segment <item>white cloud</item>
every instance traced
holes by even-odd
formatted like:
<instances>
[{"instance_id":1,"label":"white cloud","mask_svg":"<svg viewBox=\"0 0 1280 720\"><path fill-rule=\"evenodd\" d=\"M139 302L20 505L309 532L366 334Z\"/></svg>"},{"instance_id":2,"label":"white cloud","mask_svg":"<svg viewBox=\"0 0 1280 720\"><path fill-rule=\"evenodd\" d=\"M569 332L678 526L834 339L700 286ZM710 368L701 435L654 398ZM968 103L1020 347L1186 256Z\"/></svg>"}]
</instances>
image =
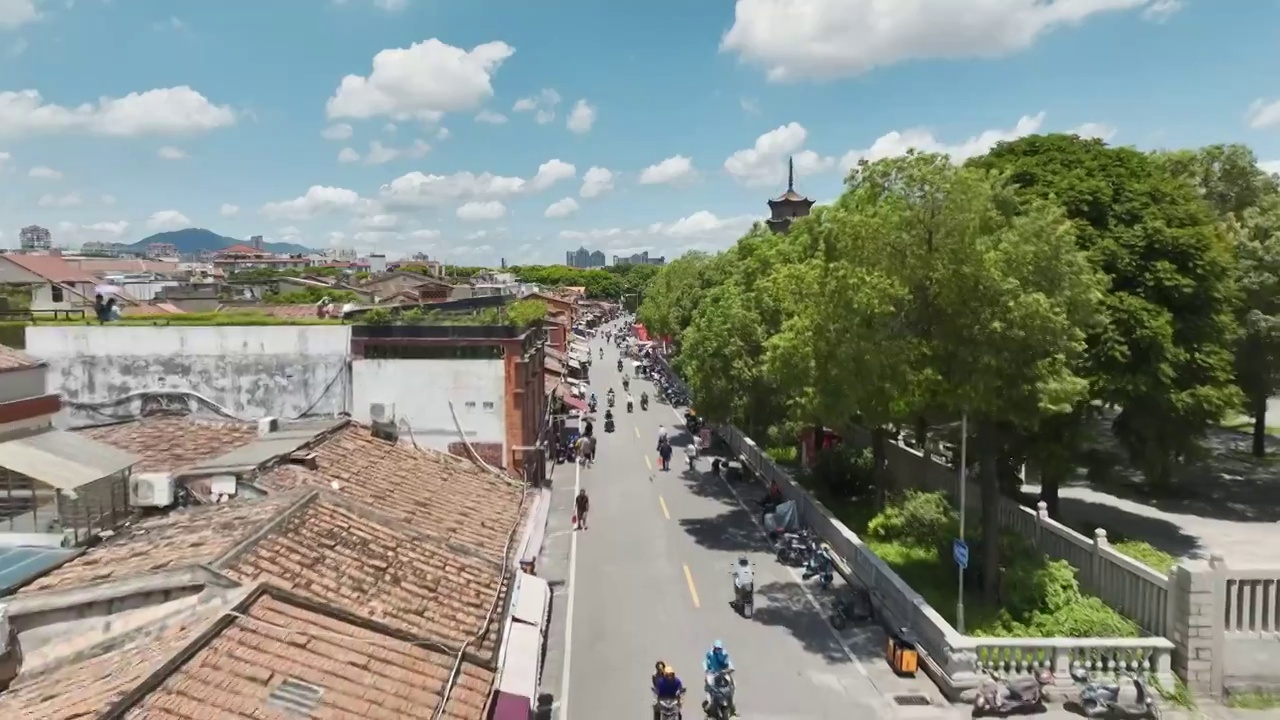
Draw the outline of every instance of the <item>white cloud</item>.
<instances>
[{"instance_id":1,"label":"white cloud","mask_svg":"<svg viewBox=\"0 0 1280 720\"><path fill-rule=\"evenodd\" d=\"M223 204L220 208L220 214L225 217L230 217L235 216L239 213L240 209L238 206L231 204Z\"/></svg>"},{"instance_id":2,"label":"white cloud","mask_svg":"<svg viewBox=\"0 0 1280 720\"><path fill-rule=\"evenodd\" d=\"M9 153L0 151L0 167L3 167L13 156Z\"/></svg>"},{"instance_id":3,"label":"white cloud","mask_svg":"<svg viewBox=\"0 0 1280 720\"><path fill-rule=\"evenodd\" d=\"M438 230L432 229L419 229L410 233L410 238L419 241L427 241L439 239L442 233Z\"/></svg>"},{"instance_id":4,"label":"white cloud","mask_svg":"<svg viewBox=\"0 0 1280 720\"><path fill-rule=\"evenodd\" d=\"M1161 23L1165 21L1174 14L1180 11L1184 6L1184 0L1154 0L1143 10L1143 18L1152 22Z\"/></svg>"},{"instance_id":5,"label":"white cloud","mask_svg":"<svg viewBox=\"0 0 1280 720\"><path fill-rule=\"evenodd\" d=\"M37 20L40 16L34 0L0 0L0 29L12 29Z\"/></svg>"},{"instance_id":6,"label":"white cloud","mask_svg":"<svg viewBox=\"0 0 1280 720\"><path fill-rule=\"evenodd\" d=\"M39 166L30 168L28 174L29 178L49 180L59 180L63 178L63 173L48 167Z\"/></svg>"},{"instance_id":7,"label":"white cloud","mask_svg":"<svg viewBox=\"0 0 1280 720\"><path fill-rule=\"evenodd\" d=\"M595 198L614 190L615 174L606 168L593 166L584 173L582 186L579 195L583 198Z\"/></svg>"},{"instance_id":8,"label":"white cloud","mask_svg":"<svg viewBox=\"0 0 1280 720\"><path fill-rule=\"evenodd\" d=\"M538 191L547 189L560 180L570 179L576 176L576 166L557 159L552 159L540 165L536 174L530 183L531 189Z\"/></svg>"},{"instance_id":9,"label":"white cloud","mask_svg":"<svg viewBox=\"0 0 1280 720\"><path fill-rule=\"evenodd\" d=\"M740 107L746 114L759 115L761 110L759 101L753 98L745 97L741 97L739 100Z\"/></svg>"},{"instance_id":10,"label":"white cloud","mask_svg":"<svg viewBox=\"0 0 1280 720\"><path fill-rule=\"evenodd\" d=\"M627 229L619 228L606 228L581 231L569 230L560 232L559 237L567 241L606 248L618 254L627 254L642 251L659 249L676 254L695 249L709 251L724 249L741 237L758 218L751 216L739 216L722 218L708 211L700 211L671 222L656 222L642 228Z\"/></svg>"},{"instance_id":11,"label":"white cloud","mask_svg":"<svg viewBox=\"0 0 1280 720\"><path fill-rule=\"evenodd\" d=\"M389 206L410 208L436 206L446 202L476 199L500 199L523 192L527 186L526 180L518 177L500 176L487 173L476 175L469 172L462 172L446 176L433 174L429 175L415 171L399 177L380 188L380 196Z\"/></svg>"},{"instance_id":12,"label":"white cloud","mask_svg":"<svg viewBox=\"0 0 1280 720\"><path fill-rule=\"evenodd\" d=\"M1106 124L1089 122L1080 125L1069 130L1068 133L1077 135L1083 138L1095 138L1108 143L1116 134L1118 130L1114 127Z\"/></svg>"},{"instance_id":13,"label":"white cloud","mask_svg":"<svg viewBox=\"0 0 1280 720\"><path fill-rule=\"evenodd\" d=\"M147 229L154 232L189 228L192 224L191 220L180 212L173 210L164 210L153 213L148 219L146 225Z\"/></svg>"},{"instance_id":14,"label":"white cloud","mask_svg":"<svg viewBox=\"0 0 1280 720\"><path fill-rule=\"evenodd\" d=\"M187 153L180 148L173 146L163 146L158 151L158 155L161 159L170 160L181 160L189 157Z\"/></svg>"},{"instance_id":15,"label":"white cloud","mask_svg":"<svg viewBox=\"0 0 1280 720\"><path fill-rule=\"evenodd\" d=\"M358 162L361 158L360 154L354 149L349 147L345 147L339 152L337 160L341 163L353 163Z\"/></svg>"},{"instance_id":16,"label":"white cloud","mask_svg":"<svg viewBox=\"0 0 1280 720\"><path fill-rule=\"evenodd\" d=\"M353 127L349 124L343 123L328 126L322 133L322 137L326 139L338 141L350 139L354 133Z\"/></svg>"},{"instance_id":17,"label":"white cloud","mask_svg":"<svg viewBox=\"0 0 1280 720\"><path fill-rule=\"evenodd\" d=\"M117 199L112 195L108 194L104 194L99 198L101 203L108 206L112 206L116 204Z\"/></svg>"},{"instance_id":18,"label":"white cloud","mask_svg":"<svg viewBox=\"0 0 1280 720\"><path fill-rule=\"evenodd\" d=\"M1259 167L1265 172L1273 174L1280 174L1280 160L1273 161L1265 161L1259 163Z\"/></svg>"},{"instance_id":19,"label":"white cloud","mask_svg":"<svg viewBox=\"0 0 1280 720\"><path fill-rule=\"evenodd\" d=\"M1262 129L1280 126L1280 100L1269 101L1259 98L1251 104L1245 115L1245 121L1251 129Z\"/></svg>"},{"instance_id":20,"label":"white cloud","mask_svg":"<svg viewBox=\"0 0 1280 720\"><path fill-rule=\"evenodd\" d=\"M677 184L689 181L695 177L696 173L690 158L682 155L677 155L665 159L658 163L647 167L640 173L639 182L646 185L661 184Z\"/></svg>"},{"instance_id":21,"label":"white cloud","mask_svg":"<svg viewBox=\"0 0 1280 720\"><path fill-rule=\"evenodd\" d=\"M171 135L206 132L232 125L237 121L237 113L229 105L217 106L187 85L130 94L121 98L100 98L96 104L85 103L74 108L45 103L38 90L29 90L0 92L0 135L10 136L67 132L79 132L112 137L135 137L147 135Z\"/></svg>"},{"instance_id":22,"label":"white cloud","mask_svg":"<svg viewBox=\"0 0 1280 720\"><path fill-rule=\"evenodd\" d=\"M807 131L800 123L792 122L760 135L751 148L736 151L724 163L725 170L738 182L751 187L777 186L786 180L788 159L794 160L797 175L814 175L831 169L835 163L833 158L822 156L812 150L802 150L808 135Z\"/></svg>"},{"instance_id":23,"label":"white cloud","mask_svg":"<svg viewBox=\"0 0 1280 720\"><path fill-rule=\"evenodd\" d=\"M1039 132L1045 118L1045 113L1041 112L1033 116L1022 116L1013 128L986 130L957 144L947 144L935 138L931 132L923 127L887 133L876 140L870 148L850 151L841 158L840 167L846 171L854 167L861 158L873 161L902 155L912 148L924 152L947 154L957 162L986 153L999 142L1012 140Z\"/></svg>"},{"instance_id":24,"label":"white cloud","mask_svg":"<svg viewBox=\"0 0 1280 720\"><path fill-rule=\"evenodd\" d=\"M394 123L386 123L383 127L383 132L389 134L393 134L398 131L398 126Z\"/></svg>"},{"instance_id":25,"label":"white cloud","mask_svg":"<svg viewBox=\"0 0 1280 720\"><path fill-rule=\"evenodd\" d=\"M391 214L381 213L358 218L353 222L353 226L359 229L374 231L390 231L398 228L400 221L398 216Z\"/></svg>"},{"instance_id":26,"label":"white cloud","mask_svg":"<svg viewBox=\"0 0 1280 720\"><path fill-rule=\"evenodd\" d=\"M766 68L769 79L779 81L855 76L877 68L913 60L999 57L1026 50L1048 31L1074 26L1097 14L1141 8L1158 15L1171 4L1166 0L990 0L979 2L956 2L952 0L915 0L908 2L886 2L882 0L737 0L734 24L722 39L721 51L736 53L742 61Z\"/></svg>"},{"instance_id":27,"label":"white cloud","mask_svg":"<svg viewBox=\"0 0 1280 720\"><path fill-rule=\"evenodd\" d=\"M55 207L62 208L79 206L83 204L83 200L79 194L74 192L62 195L45 194L39 198L38 203L39 207Z\"/></svg>"},{"instance_id":28,"label":"white cloud","mask_svg":"<svg viewBox=\"0 0 1280 720\"><path fill-rule=\"evenodd\" d=\"M476 122L488 124L504 124L508 122L508 118L503 114L486 109L479 112L475 117Z\"/></svg>"},{"instance_id":29,"label":"white cloud","mask_svg":"<svg viewBox=\"0 0 1280 720\"><path fill-rule=\"evenodd\" d=\"M445 113L471 110L493 96L492 76L515 49L500 41L486 43L466 51L433 38L408 47L382 50L373 59L370 76L347 75L326 105L329 118L351 118L362 119L385 116L398 120L412 118L435 120Z\"/></svg>"},{"instance_id":30,"label":"white cloud","mask_svg":"<svg viewBox=\"0 0 1280 720\"><path fill-rule=\"evenodd\" d=\"M579 207L578 203L571 197L566 197L549 205L544 214L546 218L553 219L569 217L578 211Z\"/></svg>"},{"instance_id":31,"label":"white cloud","mask_svg":"<svg viewBox=\"0 0 1280 720\"><path fill-rule=\"evenodd\" d=\"M375 140L370 143L369 150L365 157L365 164L374 165L384 164L393 160L399 156L399 151L394 148L385 146L380 142Z\"/></svg>"},{"instance_id":32,"label":"white cloud","mask_svg":"<svg viewBox=\"0 0 1280 720\"><path fill-rule=\"evenodd\" d=\"M455 213L459 219L470 221L494 220L505 216L507 211L503 203L496 201L485 201L481 202L473 201L460 206Z\"/></svg>"},{"instance_id":33,"label":"white cloud","mask_svg":"<svg viewBox=\"0 0 1280 720\"><path fill-rule=\"evenodd\" d=\"M585 99L580 99L574 106L568 118L566 125L569 130L577 134L585 134L591 130L597 117L597 111L595 107L590 105Z\"/></svg>"},{"instance_id":34,"label":"white cloud","mask_svg":"<svg viewBox=\"0 0 1280 720\"><path fill-rule=\"evenodd\" d=\"M267 203L260 210L263 215L273 219L306 220L337 211L357 211L372 212L378 208L375 202L362 198L355 192L349 189L317 185L309 188L305 194L291 200Z\"/></svg>"},{"instance_id":35,"label":"white cloud","mask_svg":"<svg viewBox=\"0 0 1280 720\"><path fill-rule=\"evenodd\" d=\"M59 241L73 247L81 246L86 242L95 241L106 242L117 241L126 233L131 225L125 221L108 221L85 224L81 224L63 221L54 228L55 234Z\"/></svg>"},{"instance_id":36,"label":"white cloud","mask_svg":"<svg viewBox=\"0 0 1280 720\"><path fill-rule=\"evenodd\" d=\"M541 90L537 95L518 99L511 110L518 113L533 112L537 124L546 124L555 120L557 108L562 98L554 89L548 88Z\"/></svg>"},{"instance_id":37,"label":"white cloud","mask_svg":"<svg viewBox=\"0 0 1280 720\"><path fill-rule=\"evenodd\" d=\"M450 130L445 127L440 127L436 132L435 137L439 140L444 140L448 138L451 134Z\"/></svg>"}]
</instances>

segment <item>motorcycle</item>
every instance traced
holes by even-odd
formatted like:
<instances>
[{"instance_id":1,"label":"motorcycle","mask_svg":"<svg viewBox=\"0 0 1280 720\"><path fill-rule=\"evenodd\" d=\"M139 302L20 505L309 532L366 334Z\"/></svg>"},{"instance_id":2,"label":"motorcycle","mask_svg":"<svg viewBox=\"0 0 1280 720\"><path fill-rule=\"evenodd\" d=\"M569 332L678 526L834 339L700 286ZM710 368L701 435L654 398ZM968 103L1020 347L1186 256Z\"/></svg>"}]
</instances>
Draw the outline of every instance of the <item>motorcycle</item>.
<instances>
[{"instance_id":1,"label":"motorcycle","mask_svg":"<svg viewBox=\"0 0 1280 720\"><path fill-rule=\"evenodd\" d=\"M1161 719L1161 712L1144 680L1136 674L1127 674L1126 677L1132 685L1132 695L1121 682L1105 683L1092 680L1086 670L1078 668L1071 671L1071 677L1080 687L1080 707L1087 718L1095 718L1113 714L1133 718L1147 718L1157 720Z\"/></svg>"},{"instance_id":2,"label":"motorcycle","mask_svg":"<svg viewBox=\"0 0 1280 720\"><path fill-rule=\"evenodd\" d=\"M615 396L611 395L607 397L607 405L610 409L615 406Z\"/></svg>"},{"instance_id":3,"label":"motorcycle","mask_svg":"<svg viewBox=\"0 0 1280 720\"><path fill-rule=\"evenodd\" d=\"M629 390L629 379L624 377L622 384L623 388L624 388L624 392Z\"/></svg>"},{"instance_id":4,"label":"motorcycle","mask_svg":"<svg viewBox=\"0 0 1280 720\"><path fill-rule=\"evenodd\" d=\"M982 683L974 699L973 716L978 716L985 713L991 713L1003 716L1014 713L1035 713L1044 712L1046 708L1044 686L1054 681L1052 673L1046 670L1040 670L1033 675L1006 680L993 673Z\"/></svg>"},{"instance_id":5,"label":"motorcycle","mask_svg":"<svg viewBox=\"0 0 1280 720\"><path fill-rule=\"evenodd\" d=\"M640 401L641 411L647 411L649 402L647 396L642 396Z\"/></svg>"},{"instance_id":6,"label":"motorcycle","mask_svg":"<svg viewBox=\"0 0 1280 720\"><path fill-rule=\"evenodd\" d=\"M870 592L860 587L852 587L849 596L837 602L833 613L829 616L828 621L836 631L842 630L851 622L861 622L873 619L874 615L874 608Z\"/></svg>"},{"instance_id":7,"label":"motorcycle","mask_svg":"<svg viewBox=\"0 0 1280 720\"><path fill-rule=\"evenodd\" d=\"M616 366L619 373L623 372L623 363L621 359L619 359Z\"/></svg>"},{"instance_id":8,"label":"motorcycle","mask_svg":"<svg viewBox=\"0 0 1280 720\"><path fill-rule=\"evenodd\" d=\"M679 699L666 698L655 700L655 717L659 720L681 720L682 716Z\"/></svg>"},{"instance_id":9,"label":"motorcycle","mask_svg":"<svg viewBox=\"0 0 1280 720\"><path fill-rule=\"evenodd\" d=\"M818 577L820 586L823 590L829 589L834 579L834 564L827 549L820 546L806 565L802 575L803 580L808 580L814 577Z\"/></svg>"},{"instance_id":10,"label":"motorcycle","mask_svg":"<svg viewBox=\"0 0 1280 720\"><path fill-rule=\"evenodd\" d=\"M589 412L594 414L597 410L597 401L593 399L589 403Z\"/></svg>"},{"instance_id":11,"label":"motorcycle","mask_svg":"<svg viewBox=\"0 0 1280 720\"><path fill-rule=\"evenodd\" d=\"M730 711L736 688L732 675L733 670L725 670L708 676L706 680L708 699L703 701L703 710L707 717L716 720L728 720L732 717Z\"/></svg>"},{"instance_id":12,"label":"motorcycle","mask_svg":"<svg viewBox=\"0 0 1280 720\"><path fill-rule=\"evenodd\" d=\"M786 532L777 534L775 544L777 560L786 566L797 567L807 565L818 551L817 540L807 531L803 530L799 532Z\"/></svg>"},{"instance_id":13,"label":"motorcycle","mask_svg":"<svg viewBox=\"0 0 1280 720\"><path fill-rule=\"evenodd\" d=\"M752 572L750 581L740 585L735 571L730 571L734 576L733 580L734 590L734 598L731 603L731 607L745 618L749 619L753 616L754 602L754 572Z\"/></svg>"},{"instance_id":14,"label":"motorcycle","mask_svg":"<svg viewBox=\"0 0 1280 720\"><path fill-rule=\"evenodd\" d=\"M633 412L633 402L629 400L628 401L626 405L626 410L629 414Z\"/></svg>"},{"instance_id":15,"label":"motorcycle","mask_svg":"<svg viewBox=\"0 0 1280 720\"><path fill-rule=\"evenodd\" d=\"M607 417L604 422L604 429L606 433L613 433L615 430L615 423L613 417Z\"/></svg>"}]
</instances>

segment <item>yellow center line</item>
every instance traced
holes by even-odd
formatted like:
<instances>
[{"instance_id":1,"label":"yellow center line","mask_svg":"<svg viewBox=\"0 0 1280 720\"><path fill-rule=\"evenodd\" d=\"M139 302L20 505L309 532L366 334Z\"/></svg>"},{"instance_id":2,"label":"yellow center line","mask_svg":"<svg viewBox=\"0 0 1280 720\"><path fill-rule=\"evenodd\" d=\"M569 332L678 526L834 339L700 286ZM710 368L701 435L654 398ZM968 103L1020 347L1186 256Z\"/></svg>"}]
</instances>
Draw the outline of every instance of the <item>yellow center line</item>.
<instances>
[{"instance_id":1,"label":"yellow center line","mask_svg":"<svg viewBox=\"0 0 1280 720\"><path fill-rule=\"evenodd\" d=\"M644 457L646 465L649 470L652 470L652 464L648 456L646 454Z\"/></svg>"},{"instance_id":2,"label":"yellow center line","mask_svg":"<svg viewBox=\"0 0 1280 720\"><path fill-rule=\"evenodd\" d=\"M667 506L663 497L659 496L658 500L660 504L663 515L664 515L665 519L670 520L671 517Z\"/></svg>"},{"instance_id":3,"label":"yellow center line","mask_svg":"<svg viewBox=\"0 0 1280 720\"><path fill-rule=\"evenodd\" d=\"M698 595L690 569L687 564L683 564L683 569L684 573L694 606L696 608L700 608L700 601Z\"/></svg>"}]
</instances>

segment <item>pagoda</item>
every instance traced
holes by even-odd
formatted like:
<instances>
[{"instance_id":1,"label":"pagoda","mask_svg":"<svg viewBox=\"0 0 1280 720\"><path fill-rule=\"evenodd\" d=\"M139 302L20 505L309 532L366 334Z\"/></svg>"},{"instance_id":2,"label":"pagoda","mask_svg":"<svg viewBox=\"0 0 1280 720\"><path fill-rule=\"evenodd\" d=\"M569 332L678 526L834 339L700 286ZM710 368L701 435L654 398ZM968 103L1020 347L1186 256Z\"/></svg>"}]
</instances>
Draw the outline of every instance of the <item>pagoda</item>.
<instances>
[{"instance_id":1,"label":"pagoda","mask_svg":"<svg viewBox=\"0 0 1280 720\"><path fill-rule=\"evenodd\" d=\"M788 159L788 180L786 192L774 199L767 201L772 215L766 222L768 226L773 232L782 234L787 232L795 218L808 216L815 201L805 197L796 192L794 188L794 159Z\"/></svg>"}]
</instances>

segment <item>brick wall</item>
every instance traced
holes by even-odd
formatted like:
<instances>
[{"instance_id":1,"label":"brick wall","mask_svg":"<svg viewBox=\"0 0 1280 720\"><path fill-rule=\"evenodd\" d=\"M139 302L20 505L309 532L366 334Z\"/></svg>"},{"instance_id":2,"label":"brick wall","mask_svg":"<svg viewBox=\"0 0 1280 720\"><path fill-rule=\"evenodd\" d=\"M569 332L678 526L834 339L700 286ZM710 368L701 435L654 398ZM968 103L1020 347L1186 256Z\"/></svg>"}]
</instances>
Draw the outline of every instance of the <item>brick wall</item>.
<instances>
[{"instance_id":1,"label":"brick wall","mask_svg":"<svg viewBox=\"0 0 1280 720\"><path fill-rule=\"evenodd\" d=\"M487 464L496 469L501 469L505 467L504 460L504 448L502 443L486 442L476 442L471 445L478 456ZM448 452L459 457L469 460L471 457L467 450L466 445L462 442L453 442L448 445Z\"/></svg>"}]
</instances>

